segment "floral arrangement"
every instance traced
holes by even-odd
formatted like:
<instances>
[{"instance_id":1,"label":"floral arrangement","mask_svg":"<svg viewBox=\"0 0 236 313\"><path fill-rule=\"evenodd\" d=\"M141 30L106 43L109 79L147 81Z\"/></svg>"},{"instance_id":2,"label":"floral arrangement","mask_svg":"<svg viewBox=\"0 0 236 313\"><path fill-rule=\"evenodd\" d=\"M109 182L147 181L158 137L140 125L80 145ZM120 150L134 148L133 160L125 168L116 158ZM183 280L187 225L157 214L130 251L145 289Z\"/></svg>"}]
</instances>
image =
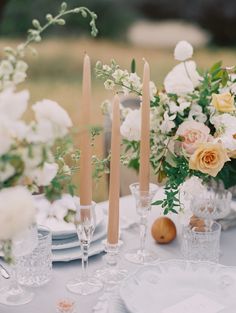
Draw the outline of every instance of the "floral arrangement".
<instances>
[{"instance_id":1,"label":"floral arrangement","mask_svg":"<svg viewBox=\"0 0 236 313\"><path fill-rule=\"evenodd\" d=\"M72 126L72 122L66 111L57 103L51 100L44 99L37 102L31 107L35 118L27 123L24 118L24 114L28 109L28 102L30 94L28 90L17 91L16 86L25 80L28 66L24 60L27 48L34 42L39 42L44 31L51 25L65 25L64 17L69 14L79 14L83 17L90 17L91 34L96 37L97 29L95 24L96 14L84 7L80 7L72 9L67 9L67 5L64 1L57 16L46 14L46 24L42 26L38 20L32 20L33 28L29 29L27 40L15 49L9 47L5 48L5 58L0 61L0 174L0 241L4 242L5 255L10 260L10 241L17 233L27 227L34 220L35 206L30 193L44 192L48 199L53 200L58 198L66 191L73 195L75 187L72 182L72 175L78 168L79 151L73 147L69 132ZM95 136L96 130L92 135Z\"/></svg>"},{"instance_id":2,"label":"floral arrangement","mask_svg":"<svg viewBox=\"0 0 236 313\"><path fill-rule=\"evenodd\" d=\"M181 206L180 188L186 180L192 177L199 177L194 181L208 181L212 179L223 182L226 189L236 184L236 163L234 158L236 154L236 109L235 105L236 83L235 67L223 68L221 62L215 64L209 69L205 71L198 70L195 62L191 60L193 53L193 48L187 41L181 41L176 46L174 52L175 59L180 62L169 72L164 81L164 88L158 92L153 82L150 82L151 110L150 140L151 146L150 162L158 182L165 184L165 197L155 202L155 204L160 204L166 214L170 211L177 213ZM131 73L120 68L114 60L108 65L98 62L95 69L97 77L104 80L105 89L115 89L124 95L135 94L142 102L142 82L136 72L134 59L131 65ZM139 156L141 121L140 109L133 110L121 107L123 121L121 127L121 133L123 137L124 152L122 156L122 163L138 170L139 164ZM104 112L110 111L106 101L102 106Z\"/></svg>"}]
</instances>

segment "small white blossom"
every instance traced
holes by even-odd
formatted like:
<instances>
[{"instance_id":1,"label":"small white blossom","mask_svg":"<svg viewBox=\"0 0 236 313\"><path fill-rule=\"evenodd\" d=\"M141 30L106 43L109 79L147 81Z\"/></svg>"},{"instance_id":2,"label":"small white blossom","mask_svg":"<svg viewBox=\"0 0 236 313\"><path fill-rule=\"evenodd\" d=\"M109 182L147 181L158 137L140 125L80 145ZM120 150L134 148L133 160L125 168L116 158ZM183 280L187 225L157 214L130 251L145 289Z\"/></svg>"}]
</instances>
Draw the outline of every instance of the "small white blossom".
<instances>
[{"instance_id":1,"label":"small white blossom","mask_svg":"<svg viewBox=\"0 0 236 313\"><path fill-rule=\"evenodd\" d=\"M12 74L14 69L13 66L10 61L6 60L3 60L0 64L0 77Z\"/></svg>"},{"instance_id":2,"label":"small white blossom","mask_svg":"<svg viewBox=\"0 0 236 313\"><path fill-rule=\"evenodd\" d=\"M21 72L26 72L28 68L27 62L26 64L25 62L21 60L17 62L16 67L16 71Z\"/></svg>"},{"instance_id":3,"label":"small white blossom","mask_svg":"<svg viewBox=\"0 0 236 313\"><path fill-rule=\"evenodd\" d=\"M109 79L104 82L105 89L109 90L113 90L113 89L115 86L115 84L113 80Z\"/></svg>"},{"instance_id":4,"label":"small white blossom","mask_svg":"<svg viewBox=\"0 0 236 313\"><path fill-rule=\"evenodd\" d=\"M129 74L127 70L116 69L112 75L112 76L115 80L116 83L122 82L124 79L128 78Z\"/></svg>"},{"instance_id":5,"label":"small white blossom","mask_svg":"<svg viewBox=\"0 0 236 313\"><path fill-rule=\"evenodd\" d=\"M106 72L110 72L111 71L111 67L108 65L106 64L102 66L102 70Z\"/></svg>"},{"instance_id":6,"label":"small white blossom","mask_svg":"<svg viewBox=\"0 0 236 313\"><path fill-rule=\"evenodd\" d=\"M181 61L185 61L190 58L192 57L193 53L193 48L191 44L189 42L185 41L181 41L179 42L178 42L175 48L174 52L174 56L176 60Z\"/></svg>"},{"instance_id":7,"label":"small white blossom","mask_svg":"<svg viewBox=\"0 0 236 313\"><path fill-rule=\"evenodd\" d=\"M13 80L14 84L18 84L22 82L26 79L26 75L27 76L25 72L15 72L13 76Z\"/></svg>"},{"instance_id":8,"label":"small white blossom","mask_svg":"<svg viewBox=\"0 0 236 313\"><path fill-rule=\"evenodd\" d=\"M176 114L169 116L167 111L166 113L165 111L164 116L164 118L160 126L160 129L163 134L169 133L175 126L175 123L172 121L176 118Z\"/></svg>"}]
</instances>

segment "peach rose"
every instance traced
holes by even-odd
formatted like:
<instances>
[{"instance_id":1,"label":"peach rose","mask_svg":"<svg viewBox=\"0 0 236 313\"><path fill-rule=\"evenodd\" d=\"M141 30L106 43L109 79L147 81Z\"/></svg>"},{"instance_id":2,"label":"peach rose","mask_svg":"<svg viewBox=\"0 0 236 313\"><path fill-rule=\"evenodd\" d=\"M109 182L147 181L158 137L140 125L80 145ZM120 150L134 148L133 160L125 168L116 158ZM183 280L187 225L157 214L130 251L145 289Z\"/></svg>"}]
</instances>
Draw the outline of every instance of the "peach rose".
<instances>
[{"instance_id":1,"label":"peach rose","mask_svg":"<svg viewBox=\"0 0 236 313\"><path fill-rule=\"evenodd\" d=\"M217 111L222 112L231 112L235 110L234 100L234 96L233 96L228 92L220 94L213 94L212 96L212 100L211 104L215 107Z\"/></svg>"},{"instance_id":2,"label":"peach rose","mask_svg":"<svg viewBox=\"0 0 236 313\"><path fill-rule=\"evenodd\" d=\"M192 155L199 145L199 144L207 142L211 140L210 131L210 129L205 125L203 123L197 122L193 120L194 121L186 121L181 124L178 129L176 133L176 134L180 136L184 139L181 143L182 146L188 154Z\"/></svg>"},{"instance_id":3,"label":"peach rose","mask_svg":"<svg viewBox=\"0 0 236 313\"><path fill-rule=\"evenodd\" d=\"M223 167L225 163L225 162L230 161L229 157L228 157L226 149L225 150L221 143L205 143L200 145L191 157L190 156L189 165L190 169L197 170L203 173L209 174L211 176L215 177L218 173Z\"/></svg>"}]
</instances>

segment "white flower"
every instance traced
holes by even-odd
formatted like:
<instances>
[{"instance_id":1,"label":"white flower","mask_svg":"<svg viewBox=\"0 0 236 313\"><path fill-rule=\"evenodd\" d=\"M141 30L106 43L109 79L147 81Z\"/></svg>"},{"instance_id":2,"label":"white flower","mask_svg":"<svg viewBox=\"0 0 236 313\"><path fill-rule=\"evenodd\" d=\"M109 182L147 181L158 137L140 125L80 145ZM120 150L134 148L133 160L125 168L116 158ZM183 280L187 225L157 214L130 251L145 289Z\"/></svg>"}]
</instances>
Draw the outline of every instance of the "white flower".
<instances>
[{"instance_id":1,"label":"white flower","mask_svg":"<svg viewBox=\"0 0 236 313\"><path fill-rule=\"evenodd\" d=\"M3 116L0 115L0 156L8 152L8 151L13 143L13 139L10 132L10 128L11 124L8 119L7 119Z\"/></svg>"},{"instance_id":2,"label":"white flower","mask_svg":"<svg viewBox=\"0 0 236 313\"><path fill-rule=\"evenodd\" d=\"M35 113L36 119L39 124L42 123L46 126L46 123L51 123L53 128L53 131L55 138L60 138L64 136L68 133L68 128L72 126L72 122L67 112L57 103L53 101L46 99L36 103L33 107L33 109Z\"/></svg>"},{"instance_id":3,"label":"white flower","mask_svg":"<svg viewBox=\"0 0 236 313\"><path fill-rule=\"evenodd\" d=\"M6 60L3 60L0 64L0 77L12 74L14 69L10 61Z\"/></svg>"},{"instance_id":4,"label":"white flower","mask_svg":"<svg viewBox=\"0 0 236 313\"><path fill-rule=\"evenodd\" d=\"M153 81L150 81L149 85L150 93L150 99L153 100L154 100L154 96L156 95L157 91L157 89Z\"/></svg>"},{"instance_id":5,"label":"white flower","mask_svg":"<svg viewBox=\"0 0 236 313\"><path fill-rule=\"evenodd\" d=\"M181 102L179 98L179 103L177 103L173 101L172 100L169 104L170 113L178 113L183 114L184 110L189 107L190 107L191 103L185 100L181 100Z\"/></svg>"},{"instance_id":6,"label":"white flower","mask_svg":"<svg viewBox=\"0 0 236 313\"><path fill-rule=\"evenodd\" d=\"M191 44L189 42L185 41L181 41L179 42L178 42L175 48L174 52L174 56L176 60L181 61L185 61L190 58L192 57L193 53L193 48Z\"/></svg>"},{"instance_id":7,"label":"white flower","mask_svg":"<svg viewBox=\"0 0 236 313\"><path fill-rule=\"evenodd\" d=\"M139 141L141 136L141 110L131 110L127 115L124 121L121 126L120 130L123 137L124 137L130 141Z\"/></svg>"},{"instance_id":8,"label":"white flower","mask_svg":"<svg viewBox=\"0 0 236 313\"><path fill-rule=\"evenodd\" d=\"M26 89L20 92L14 92L13 88L9 88L0 93L0 114L5 116L11 120L16 120L20 119L27 108L29 97L29 93Z\"/></svg>"},{"instance_id":9,"label":"white flower","mask_svg":"<svg viewBox=\"0 0 236 313\"><path fill-rule=\"evenodd\" d=\"M216 141L220 141L226 149L232 150L230 151L236 150L236 137L235 139L236 131L236 117L226 113L220 115L214 116L211 118L211 122L212 122L216 129L216 133L219 135L216 137Z\"/></svg>"},{"instance_id":10,"label":"white flower","mask_svg":"<svg viewBox=\"0 0 236 313\"><path fill-rule=\"evenodd\" d=\"M28 177L32 179L38 186L48 186L53 179L56 175L58 170L58 164L54 163L49 163L45 162L42 167L37 168L31 171L28 175Z\"/></svg>"},{"instance_id":11,"label":"white flower","mask_svg":"<svg viewBox=\"0 0 236 313\"><path fill-rule=\"evenodd\" d=\"M35 221L35 212L34 203L32 197L30 193L26 188L20 186L16 186L18 187L5 188L0 191L0 240L4 240L11 239L18 234L23 231Z\"/></svg>"},{"instance_id":12,"label":"white flower","mask_svg":"<svg viewBox=\"0 0 236 313\"><path fill-rule=\"evenodd\" d=\"M173 68L166 77L164 81L164 83L165 89L167 93L171 93L179 95L181 95L193 92L195 87L196 87L200 84L201 78L196 69L196 63L193 61L186 61L188 62L178 64L178 65Z\"/></svg>"},{"instance_id":13,"label":"white flower","mask_svg":"<svg viewBox=\"0 0 236 313\"><path fill-rule=\"evenodd\" d=\"M26 72L28 68L27 62L26 64L25 62L21 60L17 62L16 67L16 71L21 72Z\"/></svg>"},{"instance_id":14,"label":"white flower","mask_svg":"<svg viewBox=\"0 0 236 313\"><path fill-rule=\"evenodd\" d=\"M176 118L176 114L175 114L171 116L168 115L168 112L165 112L164 114L164 118L160 126L160 128L161 132L165 134L168 133L175 127L175 123L172 121Z\"/></svg>"},{"instance_id":15,"label":"white flower","mask_svg":"<svg viewBox=\"0 0 236 313\"><path fill-rule=\"evenodd\" d=\"M122 80L128 77L129 75L128 71L126 70L116 69L112 75L112 76L115 80L116 84L117 83L124 81Z\"/></svg>"},{"instance_id":16,"label":"white flower","mask_svg":"<svg viewBox=\"0 0 236 313\"><path fill-rule=\"evenodd\" d=\"M115 86L115 84L113 80L109 79L107 79L104 83L105 89L110 90L112 90Z\"/></svg>"},{"instance_id":17,"label":"white flower","mask_svg":"<svg viewBox=\"0 0 236 313\"><path fill-rule=\"evenodd\" d=\"M13 76L13 80L14 84L18 84L22 82L26 79L26 75L27 76L25 72L15 72Z\"/></svg>"},{"instance_id":18,"label":"white flower","mask_svg":"<svg viewBox=\"0 0 236 313\"><path fill-rule=\"evenodd\" d=\"M111 71L111 67L108 65L106 64L102 66L103 71L108 72L109 72Z\"/></svg>"},{"instance_id":19,"label":"white flower","mask_svg":"<svg viewBox=\"0 0 236 313\"><path fill-rule=\"evenodd\" d=\"M2 183L8 179L15 174L15 169L11 164L8 163L6 164L1 165L0 163L0 182Z\"/></svg>"},{"instance_id":20,"label":"white flower","mask_svg":"<svg viewBox=\"0 0 236 313\"><path fill-rule=\"evenodd\" d=\"M140 90L142 85L141 84L141 80L139 76L135 73L130 73L129 78L129 82L135 90Z\"/></svg>"},{"instance_id":21,"label":"white flower","mask_svg":"<svg viewBox=\"0 0 236 313\"><path fill-rule=\"evenodd\" d=\"M200 105L196 104L192 104L191 107L189 114L189 120L193 119L199 122L204 123L207 121L207 116L203 113L202 112L202 107Z\"/></svg>"}]
</instances>

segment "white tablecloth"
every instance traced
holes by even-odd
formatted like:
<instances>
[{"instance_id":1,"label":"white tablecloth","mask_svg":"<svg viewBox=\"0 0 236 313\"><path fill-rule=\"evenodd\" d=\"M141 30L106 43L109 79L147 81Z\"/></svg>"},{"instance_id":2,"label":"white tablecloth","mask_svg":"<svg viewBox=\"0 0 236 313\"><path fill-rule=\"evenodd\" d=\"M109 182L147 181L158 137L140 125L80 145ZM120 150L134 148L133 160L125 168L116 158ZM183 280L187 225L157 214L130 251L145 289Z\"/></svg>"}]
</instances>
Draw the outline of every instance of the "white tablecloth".
<instances>
[{"instance_id":1,"label":"white tablecloth","mask_svg":"<svg viewBox=\"0 0 236 313\"><path fill-rule=\"evenodd\" d=\"M66 298L74 299L76 303L78 313L92 313L92 309L95 305L99 296L101 296L102 292L89 296L78 296L70 293L66 290L65 285L68 280L72 278L81 271L81 261L79 260L66 263L55 263L53 266L53 279L46 285L40 288L35 289L35 297L33 301L26 305L15 307L9 307L0 305L0 313L56 313L56 304L59 299ZM181 236L180 235L180 216L172 216L176 223L178 231L178 236L171 244L165 245L157 245L151 237L150 232L147 241L147 246L157 252L162 260L173 258L181 258L180 245ZM222 233L221 240L221 254L220 263L227 265L231 265L236 266L236 227ZM121 256L127 249L137 247L139 242L139 228L134 226L122 231L122 239L124 243L121 250ZM129 196L127 197L121 198L121 215L129 220L137 220L133 198ZM102 254L89 258L89 269L91 272L101 267L104 263L102 256L104 255ZM128 263L123 257L120 262L122 266L130 271L131 274L139 266ZM160 214L160 209L157 207L153 207L149 220L150 225ZM107 207L107 201L99 205Z\"/></svg>"}]
</instances>

